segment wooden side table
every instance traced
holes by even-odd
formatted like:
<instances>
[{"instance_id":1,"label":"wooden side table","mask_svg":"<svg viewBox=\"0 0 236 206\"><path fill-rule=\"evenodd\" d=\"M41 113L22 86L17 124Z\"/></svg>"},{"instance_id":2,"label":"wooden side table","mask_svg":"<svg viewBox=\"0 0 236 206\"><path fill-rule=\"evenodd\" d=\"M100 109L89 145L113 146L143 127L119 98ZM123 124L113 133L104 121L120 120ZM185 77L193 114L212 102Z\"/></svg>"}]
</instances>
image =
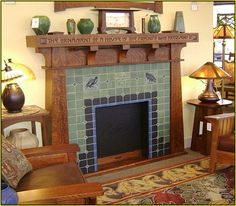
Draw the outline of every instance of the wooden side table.
<instances>
[{"instance_id":1,"label":"wooden side table","mask_svg":"<svg viewBox=\"0 0 236 206\"><path fill-rule=\"evenodd\" d=\"M192 99L187 101L188 104L195 106L195 113L194 118L193 129L192 134L191 149L195 151L199 151L201 154L208 155L210 154L210 149L211 137L210 132L207 131L207 122L204 117L210 115L219 114L223 113L223 107L232 104L232 101L223 99L213 103L208 103L202 102L196 99ZM202 123L202 134L199 134L199 132L201 121Z\"/></svg>"},{"instance_id":2,"label":"wooden side table","mask_svg":"<svg viewBox=\"0 0 236 206\"><path fill-rule=\"evenodd\" d=\"M16 113L8 113L6 109L4 108L2 108L2 133L3 135L3 130L7 127L16 123L28 121L32 122L31 123L32 133L36 135L36 127L35 122L40 122L41 124L42 140L43 146L51 144L51 140L49 130L49 121L48 123L49 117L49 112L35 105L27 105L22 108L22 112Z\"/></svg>"}]
</instances>

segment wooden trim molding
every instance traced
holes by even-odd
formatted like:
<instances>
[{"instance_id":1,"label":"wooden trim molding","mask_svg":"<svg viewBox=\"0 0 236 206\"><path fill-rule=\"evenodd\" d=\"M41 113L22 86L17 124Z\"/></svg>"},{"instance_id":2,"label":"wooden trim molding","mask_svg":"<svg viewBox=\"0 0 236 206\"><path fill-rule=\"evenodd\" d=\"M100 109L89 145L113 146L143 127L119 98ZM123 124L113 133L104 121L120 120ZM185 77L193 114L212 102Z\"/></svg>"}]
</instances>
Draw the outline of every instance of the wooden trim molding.
<instances>
[{"instance_id":1,"label":"wooden trim molding","mask_svg":"<svg viewBox=\"0 0 236 206\"><path fill-rule=\"evenodd\" d=\"M86 7L105 8L120 8L124 9L137 8L143 9L152 10L155 12L162 14L163 12L163 5L162 1L155 1L147 3L135 1L130 2L128 1L119 1L115 2L101 1L78 1L74 2L54 2L54 12L64 11L67 9L71 8Z\"/></svg>"},{"instance_id":2,"label":"wooden trim molding","mask_svg":"<svg viewBox=\"0 0 236 206\"><path fill-rule=\"evenodd\" d=\"M158 33L152 34L148 33L136 34L109 34L67 35L48 35L26 36L27 47L35 48L37 53L43 54L45 59L45 64L44 68L46 73L46 109L50 111L52 128L52 144L57 144L68 143L67 101L65 83L65 70L72 68L76 69L88 67L94 67L108 65L131 64L146 64L162 62L170 62L171 78L170 87L171 117L170 122L171 154L183 152L184 148L183 123L181 87L181 70L180 66L181 58L181 49L186 46L186 43L193 42L198 42L198 33Z\"/></svg>"}]
</instances>

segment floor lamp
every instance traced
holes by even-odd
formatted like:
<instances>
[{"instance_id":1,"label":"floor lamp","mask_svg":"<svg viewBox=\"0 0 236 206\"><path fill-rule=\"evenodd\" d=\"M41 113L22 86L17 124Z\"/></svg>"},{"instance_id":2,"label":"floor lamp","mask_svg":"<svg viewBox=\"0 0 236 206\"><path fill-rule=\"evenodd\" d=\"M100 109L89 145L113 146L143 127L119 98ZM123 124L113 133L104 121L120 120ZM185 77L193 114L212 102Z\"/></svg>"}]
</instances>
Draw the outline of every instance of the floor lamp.
<instances>
[{"instance_id":1,"label":"floor lamp","mask_svg":"<svg viewBox=\"0 0 236 206\"><path fill-rule=\"evenodd\" d=\"M234 37L234 28L226 23L224 24L219 24L215 29L214 27L213 34L213 38L216 39L222 39L222 68L224 71L225 56L226 40L227 39L233 39ZM222 80L221 87L221 93L223 97L224 95L224 83Z\"/></svg>"}]
</instances>

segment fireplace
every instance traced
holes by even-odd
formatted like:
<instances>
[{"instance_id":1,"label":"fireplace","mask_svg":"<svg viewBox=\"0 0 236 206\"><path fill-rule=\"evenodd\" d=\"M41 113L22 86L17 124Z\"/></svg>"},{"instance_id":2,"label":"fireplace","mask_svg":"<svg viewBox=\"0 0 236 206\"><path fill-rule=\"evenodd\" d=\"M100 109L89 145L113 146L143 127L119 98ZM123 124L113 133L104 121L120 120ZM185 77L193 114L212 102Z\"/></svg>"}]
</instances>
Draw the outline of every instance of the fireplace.
<instances>
[{"instance_id":1,"label":"fireplace","mask_svg":"<svg viewBox=\"0 0 236 206\"><path fill-rule=\"evenodd\" d=\"M95 117L87 112L97 108L114 104L118 105L135 103L131 101L144 102L148 103L148 115L152 114L152 123L148 117L148 157L152 156L153 161L171 157L185 153L184 146L182 104L180 63L182 60L180 56L181 50L189 42L198 42L198 33L191 33L164 32L162 33L103 34L73 35L64 35L58 34L30 36L26 37L27 46L35 48L37 52L43 54L45 59L46 87L46 109L50 111L51 123L51 137L50 139L52 144L60 144L75 143L79 145L80 149L78 156L79 163L84 173L96 171L100 163L97 154L96 136L94 132L95 124ZM90 109L86 106L89 101L92 105ZM122 100L117 102L117 98Z\"/></svg>"},{"instance_id":2,"label":"fireplace","mask_svg":"<svg viewBox=\"0 0 236 206\"><path fill-rule=\"evenodd\" d=\"M68 116L69 142L79 144L81 150L78 155L79 164L83 172L86 173L97 171L102 168L104 161L112 163L116 160L123 159L122 154L126 153L134 158L130 152L137 156L141 154L140 159L158 157L169 154L170 150L170 63L156 63L154 64L122 65L76 69L70 69L66 71L67 81L67 98ZM143 127L141 134L136 133L135 135L140 136L140 142L134 142L135 148L125 148L119 151L118 145L113 144L114 150L112 148L109 155L98 150L104 147L107 143L101 142L99 138L103 139L115 132L117 128L107 130L108 133L102 131L104 128L104 121L108 123L113 119L103 119L110 115L114 118L119 118L113 127L119 127L121 136L125 135L124 132L128 132L129 137L125 138L132 138L132 130L136 127L136 132ZM122 122L128 122L130 118L136 119L138 116L142 116L132 125L122 124ZM126 112L130 112L123 118L117 116ZM143 143L143 148L139 148L141 140ZM120 138L115 135L111 138ZM117 139L112 140L116 143ZM119 159L117 154L121 155Z\"/></svg>"}]
</instances>

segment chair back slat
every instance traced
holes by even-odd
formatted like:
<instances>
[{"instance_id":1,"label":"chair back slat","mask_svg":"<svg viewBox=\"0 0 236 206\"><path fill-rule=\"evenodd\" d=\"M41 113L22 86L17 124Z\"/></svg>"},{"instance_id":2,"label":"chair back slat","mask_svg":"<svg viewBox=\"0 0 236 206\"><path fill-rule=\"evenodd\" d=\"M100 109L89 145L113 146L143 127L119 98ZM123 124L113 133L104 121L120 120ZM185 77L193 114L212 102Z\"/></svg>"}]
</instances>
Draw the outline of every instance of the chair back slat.
<instances>
[{"instance_id":1,"label":"chair back slat","mask_svg":"<svg viewBox=\"0 0 236 206\"><path fill-rule=\"evenodd\" d=\"M220 120L219 126L218 130L219 128L219 136L226 136L232 133L233 133L234 129L234 117L226 119L224 119Z\"/></svg>"}]
</instances>

